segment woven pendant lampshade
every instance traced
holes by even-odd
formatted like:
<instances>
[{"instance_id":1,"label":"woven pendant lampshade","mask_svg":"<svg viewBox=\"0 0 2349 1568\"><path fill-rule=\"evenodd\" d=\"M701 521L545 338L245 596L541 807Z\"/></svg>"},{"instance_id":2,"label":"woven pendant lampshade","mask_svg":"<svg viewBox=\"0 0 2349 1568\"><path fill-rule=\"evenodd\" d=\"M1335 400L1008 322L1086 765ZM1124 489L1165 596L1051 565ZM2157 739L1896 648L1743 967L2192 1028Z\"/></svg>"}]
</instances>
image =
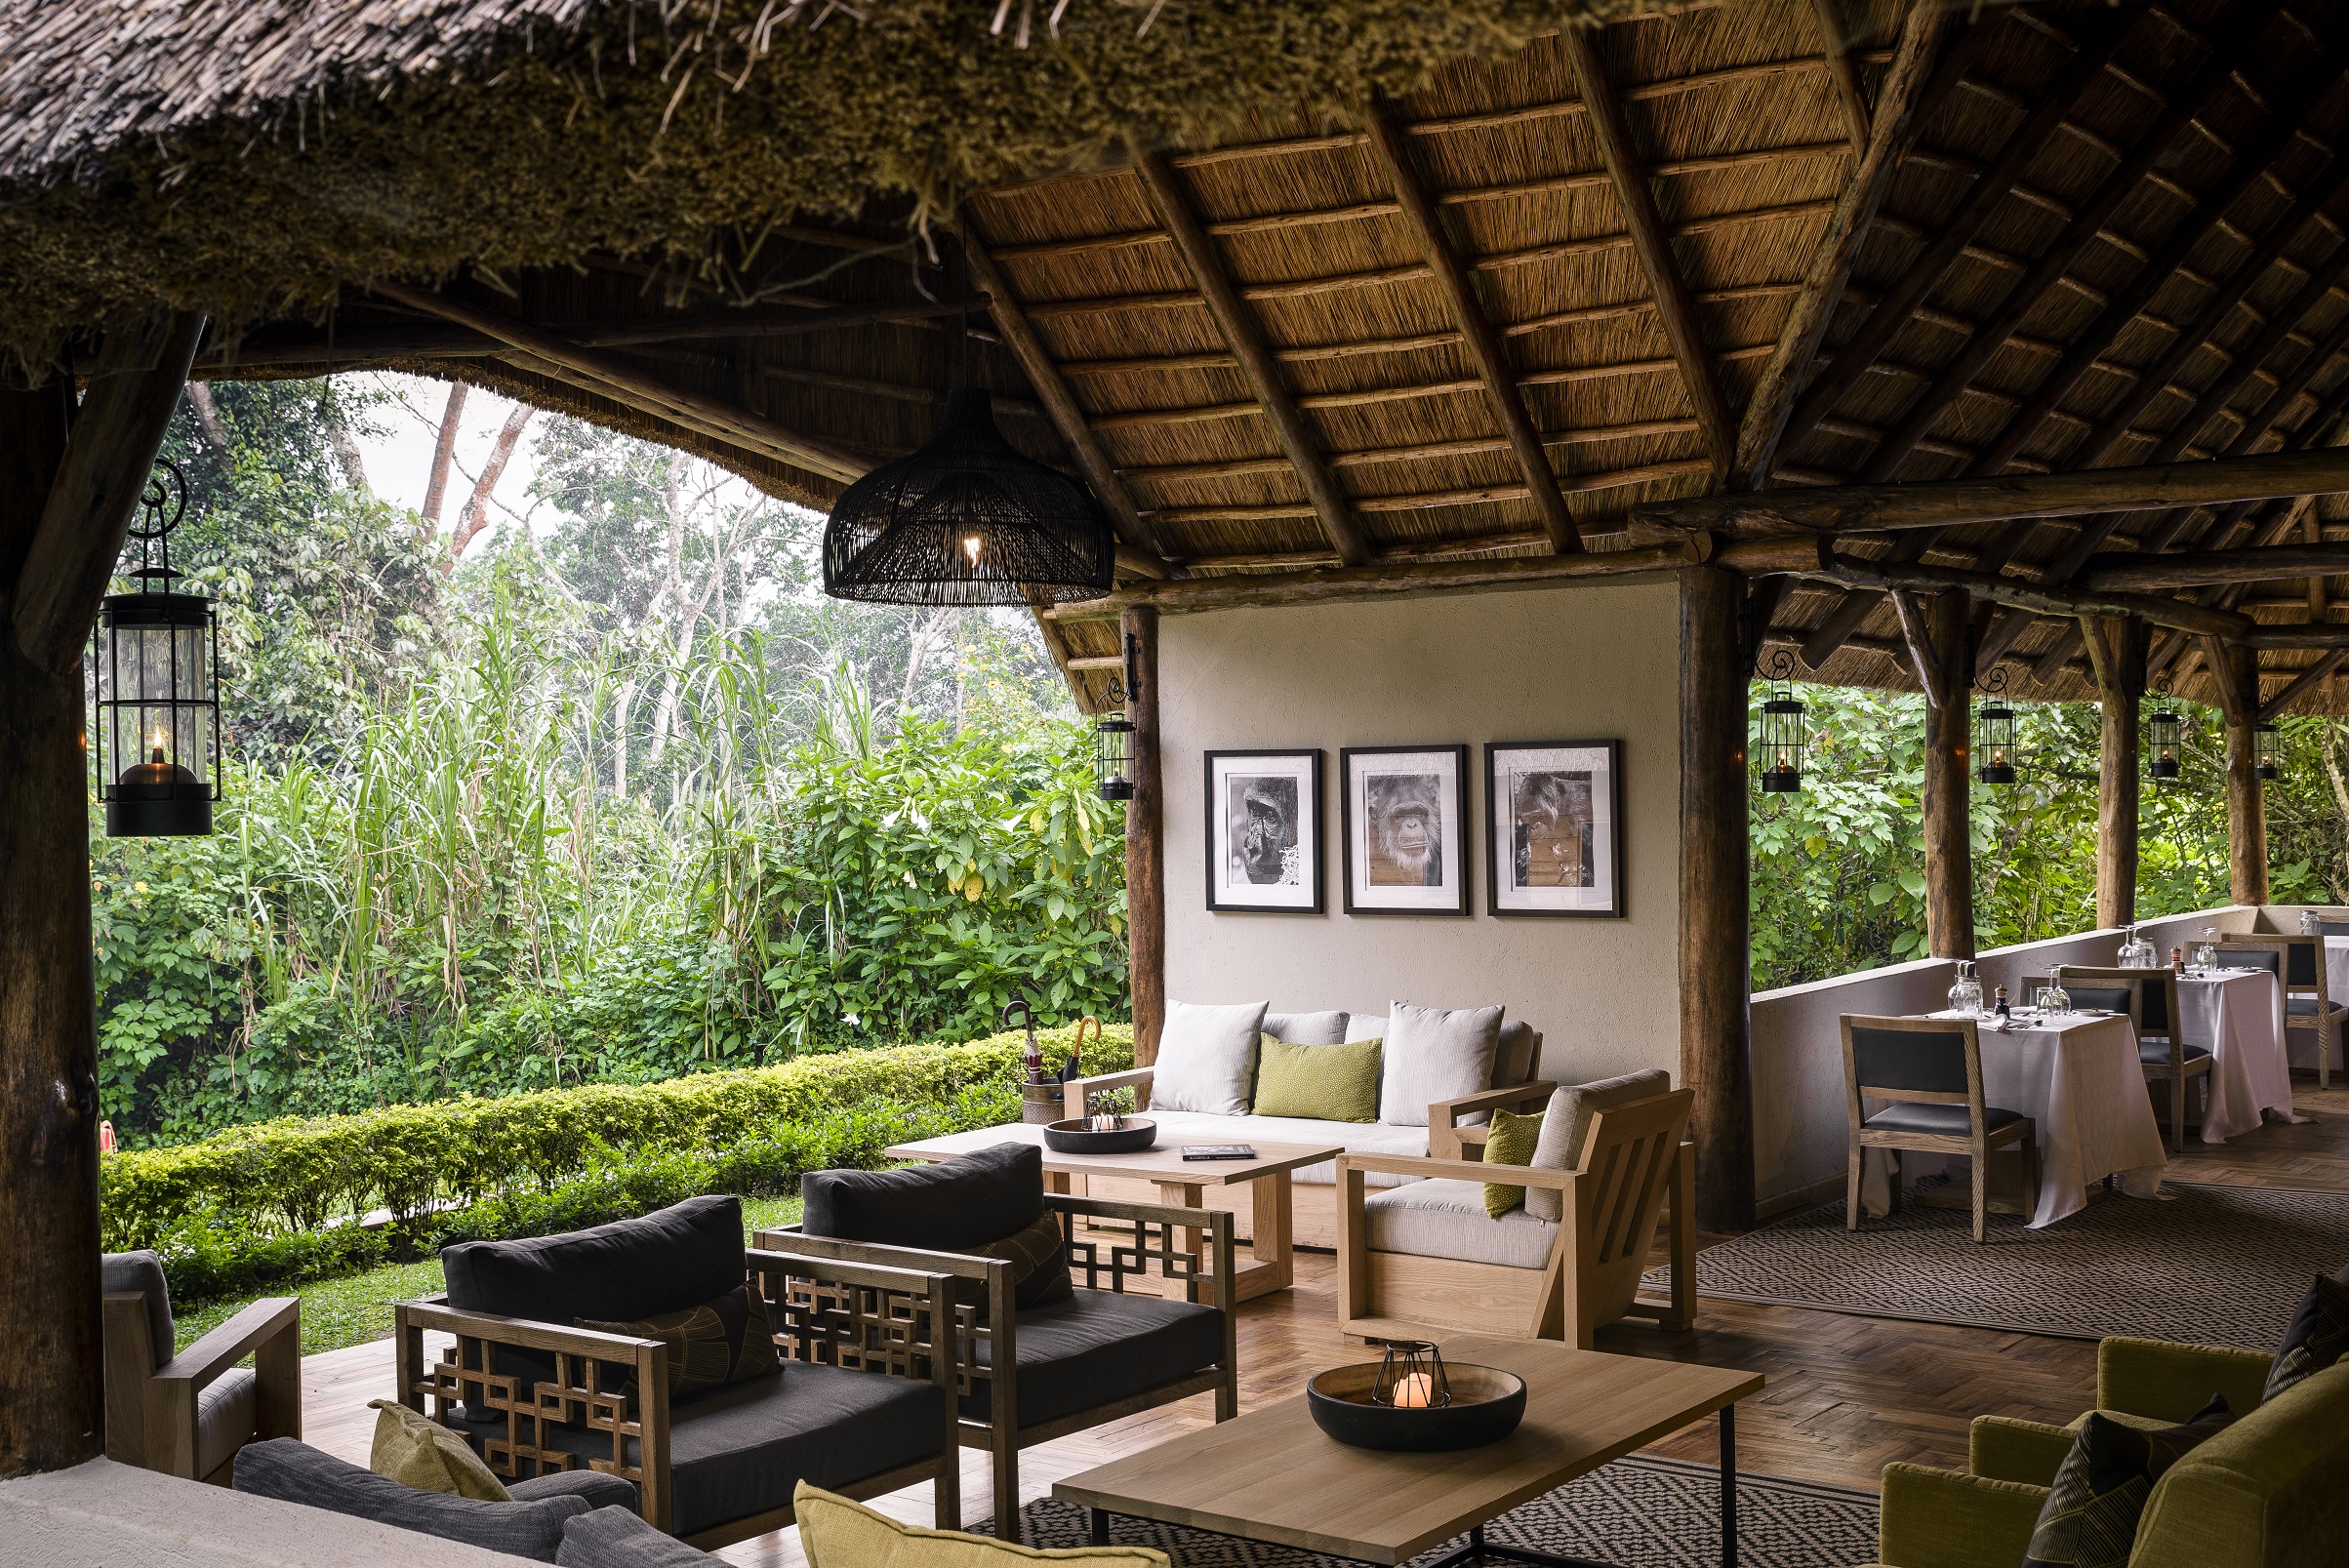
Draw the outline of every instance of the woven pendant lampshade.
<instances>
[{"instance_id":1,"label":"woven pendant lampshade","mask_svg":"<svg viewBox=\"0 0 2349 1568\"><path fill-rule=\"evenodd\" d=\"M996 430L987 390L959 387L949 392L940 429L918 452L871 472L851 486L834 505L825 533L824 590L831 596L865 601L940 606L1016 606L1098 597L1113 588L1115 538L1109 520L1081 484L1019 454Z\"/></svg>"}]
</instances>

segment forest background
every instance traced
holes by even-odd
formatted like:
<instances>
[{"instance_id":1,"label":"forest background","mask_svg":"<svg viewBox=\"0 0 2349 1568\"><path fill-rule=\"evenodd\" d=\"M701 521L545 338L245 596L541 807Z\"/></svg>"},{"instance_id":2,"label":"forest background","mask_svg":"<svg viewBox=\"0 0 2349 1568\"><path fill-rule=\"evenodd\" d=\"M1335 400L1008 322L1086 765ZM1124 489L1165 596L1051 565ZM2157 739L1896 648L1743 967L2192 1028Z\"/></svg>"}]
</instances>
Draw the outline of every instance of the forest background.
<instances>
[{"instance_id":1,"label":"forest background","mask_svg":"<svg viewBox=\"0 0 2349 1568\"><path fill-rule=\"evenodd\" d=\"M513 408L473 471L449 463L450 409L422 506L395 505L370 486L358 440L445 389L349 379L190 387L165 450L190 481L174 561L220 602L226 781L215 837L110 841L92 812L102 1106L126 1146L177 1144L245 1122L590 1082L640 1082L869 1045L986 1036L1017 993L1047 1023L1125 1016L1121 814L1093 793L1091 736L1025 616L837 604L817 588L821 517L763 496L702 462L576 422ZM1802 795L1755 797L1754 985L1762 989L1906 959L1923 951L1920 700L1803 687L1812 756ZM2021 784L1974 794L1977 905L1985 946L2081 930L2092 923L2097 717L2093 706L2022 704ZM2276 899L2349 902L2349 802L2337 721L2287 719L2287 777L2268 787ZM2212 717L2190 707L2185 779L2147 795L2139 907L2152 915L2225 902L2225 825ZM534 471L503 497L500 480L532 419Z\"/></svg>"}]
</instances>

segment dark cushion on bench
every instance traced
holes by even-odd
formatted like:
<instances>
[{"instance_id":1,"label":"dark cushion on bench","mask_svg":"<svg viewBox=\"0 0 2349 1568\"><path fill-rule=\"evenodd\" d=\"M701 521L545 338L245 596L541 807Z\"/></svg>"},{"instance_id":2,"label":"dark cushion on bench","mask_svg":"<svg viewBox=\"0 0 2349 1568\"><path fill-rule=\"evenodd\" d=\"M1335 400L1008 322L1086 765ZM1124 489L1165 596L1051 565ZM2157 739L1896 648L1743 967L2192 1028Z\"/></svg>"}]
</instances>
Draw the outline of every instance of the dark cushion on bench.
<instances>
[{"instance_id":1,"label":"dark cushion on bench","mask_svg":"<svg viewBox=\"0 0 2349 1568\"><path fill-rule=\"evenodd\" d=\"M1002 1144L935 1164L881 1171L838 1170L809 1173L802 1182L804 1234L934 1251L967 1253L1019 1232L1043 1214L1042 1148L1031 1144Z\"/></svg>"},{"instance_id":2,"label":"dark cushion on bench","mask_svg":"<svg viewBox=\"0 0 2349 1568\"><path fill-rule=\"evenodd\" d=\"M442 1250L450 1307L570 1327L582 1318L630 1322L698 1306L744 1284L748 1265L739 1198L702 1195L646 1216L557 1235L506 1241L460 1243ZM500 1346L497 1351L498 1370L537 1382L553 1378L552 1354Z\"/></svg>"},{"instance_id":3,"label":"dark cushion on bench","mask_svg":"<svg viewBox=\"0 0 2349 1568\"><path fill-rule=\"evenodd\" d=\"M567 1521L562 1544L556 1558L557 1568L728 1568L724 1561L663 1534L628 1508L605 1508Z\"/></svg>"},{"instance_id":4,"label":"dark cushion on bench","mask_svg":"<svg viewBox=\"0 0 2349 1568\"><path fill-rule=\"evenodd\" d=\"M1212 1307L1090 1289L1074 1291L1073 1300L1017 1313L1015 1337L1018 1362L1017 1416L1022 1427L1042 1424L1154 1388L1219 1363L1224 1353L1223 1316ZM961 1401L964 1415L984 1420L990 1412L985 1386L977 1386ZM979 1346L981 1365L988 1365L992 1340Z\"/></svg>"},{"instance_id":5,"label":"dark cushion on bench","mask_svg":"<svg viewBox=\"0 0 2349 1568\"><path fill-rule=\"evenodd\" d=\"M946 1443L944 1393L934 1383L791 1360L776 1375L725 1386L669 1412L673 1534L686 1537L789 1505L799 1478L831 1491L938 1455ZM586 1460L611 1458L611 1438L603 1432L567 1425L547 1427L547 1445ZM506 1421L503 1417L466 1424L476 1436L504 1436ZM634 1443L630 1444L630 1463L641 1463Z\"/></svg>"},{"instance_id":6,"label":"dark cushion on bench","mask_svg":"<svg viewBox=\"0 0 2349 1568\"><path fill-rule=\"evenodd\" d=\"M576 1496L586 1500L591 1508L599 1510L615 1507L636 1511L640 1506L637 1484L621 1476L585 1469L573 1469L507 1481L508 1496L517 1501L538 1501L553 1497Z\"/></svg>"},{"instance_id":7,"label":"dark cushion on bench","mask_svg":"<svg viewBox=\"0 0 2349 1568\"><path fill-rule=\"evenodd\" d=\"M276 1438L245 1446L237 1455L232 1483L236 1491L318 1508L534 1560L555 1562L566 1519L589 1511L595 1504L578 1493L501 1503L416 1490L290 1438Z\"/></svg>"}]
</instances>

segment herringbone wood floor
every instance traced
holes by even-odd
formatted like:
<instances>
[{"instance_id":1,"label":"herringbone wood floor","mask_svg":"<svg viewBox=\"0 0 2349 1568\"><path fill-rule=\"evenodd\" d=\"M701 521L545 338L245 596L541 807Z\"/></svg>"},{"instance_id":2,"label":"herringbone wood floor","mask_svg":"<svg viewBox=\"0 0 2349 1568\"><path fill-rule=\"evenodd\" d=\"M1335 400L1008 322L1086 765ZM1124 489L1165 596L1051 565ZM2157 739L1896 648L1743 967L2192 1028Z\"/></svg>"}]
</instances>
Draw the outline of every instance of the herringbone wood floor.
<instances>
[{"instance_id":1,"label":"herringbone wood floor","mask_svg":"<svg viewBox=\"0 0 2349 1568\"><path fill-rule=\"evenodd\" d=\"M1755 1472L1872 1488L1883 1464L1898 1460L1963 1466L1968 1421L1985 1412L2065 1422L2092 1402L2095 1346L2086 1342L1703 1300L1696 1331L1671 1336L1629 1322L1601 1331L1600 1350L1752 1368L1767 1376L1765 1391L1740 1408L1740 1466ZM1337 1333L1333 1258L1308 1252L1299 1256L1296 1288L1243 1305L1240 1329L1242 1409L1294 1395L1313 1371L1361 1354ZM2321 1093L2311 1079L2294 1085L2300 1111L2317 1119L2300 1127L2271 1124L2216 1148L2191 1142L2170 1168L2175 1179L2349 1191L2349 1086ZM391 1394L391 1347L387 1340L307 1358L304 1369L305 1435L321 1447L365 1464L374 1419L365 1402ZM1030 1450L1021 1461L1023 1498L1045 1495L1055 1479L1212 1421L1211 1401L1202 1396ZM720 1555L744 1568L803 1568L795 1531L787 1530L725 1549ZM1711 1422L1652 1447L1654 1453L1711 1463L1719 1452ZM983 1456L965 1453L963 1488L966 1520L986 1512L989 1483ZM915 1523L931 1522L927 1486L883 1499L881 1507Z\"/></svg>"}]
</instances>

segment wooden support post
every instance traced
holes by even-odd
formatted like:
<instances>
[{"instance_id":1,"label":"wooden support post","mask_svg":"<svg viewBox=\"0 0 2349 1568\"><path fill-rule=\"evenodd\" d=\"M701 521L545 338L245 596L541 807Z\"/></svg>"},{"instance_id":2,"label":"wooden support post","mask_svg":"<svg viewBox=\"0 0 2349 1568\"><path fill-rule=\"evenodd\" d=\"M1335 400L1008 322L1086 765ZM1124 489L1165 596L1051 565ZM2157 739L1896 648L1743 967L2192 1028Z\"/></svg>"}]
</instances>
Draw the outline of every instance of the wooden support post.
<instances>
[{"instance_id":1,"label":"wooden support post","mask_svg":"<svg viewBox=\"0 0 2349 1568\"><path fill-rule=\"evenodd\" d=\"M1962 589L1937 592L1926 604L1926 617L1934 675L1940 685L1941 701L1927 704L1925 775L1924 788L1924 843L1928 952L1934 957L1970 958L1975 952L1970 849L1970 672L1966 641L1971 602Z\"/></svg>"},{"instance_id":2,"label":"wooden support post","mask_svg":"<svg viewBox=\"0 0 2349 1568\"><path fill-rule=\"evenodd\" d=\"M2143 623L2121 617L2084 618L2081 627L2096 675L2101 715L2096 901L2098 928L2124 927L2135 922L2135 894L2139 858L2140 767L2139 762L2140 705L2144 687L2149 629Z\"/></svg>"},{"instance_id":3,"label":"wooden support post","mask_svg":"<svg viewBox=\"0 0 2349 1568\"><path fill-rule=\"evenodd\" d=\"M8 1260L0 1269L0 1341L12 1348L0 1362L0 1478L66 1467L99 1456L103 1448L102 1331L99 1263L94 1010L83 703L79 668L62 673L26 659L13 636L0 636L0 1235L7 1236ZM12 597L64 452L66 393L54 385L29 390L0 390L0 598Z\"/></svg>"},{"instance_id":4,"label":"wooden support post","mask_svg":"<svg viewBox=\"0 0 2349 1568\"><path fill-rule=\"evenodd\" d=\"M2225 759L2231 898L2233 904L2256 905L2268 902L2268 854L2262 784L2254 774L2253 727L2259 707L2256 655L2252 650L2206 639L2205 652L2220 698L2225 723Z\"/></svg>"},{"instance_id":5,"label":"wooden support post","mask_svg":"<svg viewBox=\"0 0 2349 1568\"><path fill-rule=\"evenodd\" d=\"M1753 1099L1749 1052L1750 940L1750 849L1746 757L1748 670L1741 619L1745 585L1737 576L1718 568L1698 567L1681 573L1680 695L1681 716L1680 997L1681 1084L1695 1091L1690 1132L1697 1158L1697 1224L1714 1232L1744 1232L1756 1223Z\"/></svg>"},{"instance_id":6,"label":"wooden support post","mask_svg":"<svg viewBox=\"0 0 2349 1568\"><path fill-rule=\"evenodd\" d=\"M1124 607L1120 620L1121 636L1129 655L1128 715L1134 727L1131 740L1135 793L1126 806L1126 889L1129 963L1136 1066L1154 1065L1165 1010L1163 781L1159 701L1158 609L1148 605Z\"/></svg>"}]
</instances>

